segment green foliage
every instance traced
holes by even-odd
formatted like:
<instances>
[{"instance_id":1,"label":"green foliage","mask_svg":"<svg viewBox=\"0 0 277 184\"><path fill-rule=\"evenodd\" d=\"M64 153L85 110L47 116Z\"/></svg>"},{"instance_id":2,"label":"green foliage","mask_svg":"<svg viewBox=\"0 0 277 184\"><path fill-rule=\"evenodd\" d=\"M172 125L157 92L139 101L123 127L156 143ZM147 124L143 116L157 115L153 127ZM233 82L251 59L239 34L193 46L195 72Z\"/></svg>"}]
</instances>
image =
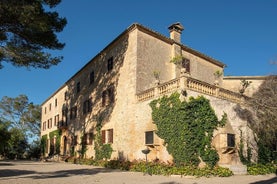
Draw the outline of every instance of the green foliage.
<instances>
[{"instance_id":1,"label":"green foliage","mask_svg":"<svg viewBox=\"0 0 277 184\"><path fill-rule=\"evenodd\" d=\"M43 135L41 138L41 145L40 143L41 148L41 152L43 155L43 157L46 153L47 146L46 148L47 144L47 135Z\"/></svg>"},{"instance_id":2,"label":"green foliage","mask_svg":"<svg viewBox=\"0 0 277 184\"><path fill-rule=\"evenodd\" d=\"M263 175L267 174L276 173L277 169L277 165L271 164L252 164L247 167L247 170L248 174L253 175Z\"/></svg>"},{"instance_id":3,"label":"green foliage","mask_svg":"<svg viewBox=\"0 0 277 184\"><path fill-rule=\"evenodd\" d=\"M111 160L107 162L106 162L104 166L107 168L114 169L118 169L126 171L130 170L131 164L131 162L129 161Z\"/></svg>"},{"instance_id":4,"label":"green foliage","mask_svg":"<svg viewBox=\"0 0 277 184\"><path fill-rule=\"evenodd\" d=\"M174 162L178 165L189 165L198 166L200 162L199 156L209 167L214 167L219 159L218 155L211 145L213 131L219 126L224 126L227 117L225 113L220 122L217 117L208 100L201 96L197 98L191 97L188 102L185 101L181 102L178 93L173 93L170 97L165 96L150 103L152 110L152 118L158 129L156 133L159 137L163 139L168 151L174 158Z\"/></svg>"},{"instance_id":5,"label":"green foliage","mask_svg":"<svg viewBox=\"0 0 277 184\"><path fill-rule=\"evenodd\" d=\"M271 148L265 143L264 143L262 139L258 141L258 163L261 164L266 164L272 162L273 162L277 163L277 155L273 153L275 152L271 150L273 149Z\"/></svg>"},{"instance_id":6,"label":"green foliage","mask_svg":"<svg viewBox=\"0 0 277 184\"><path fill-rule=\"evenodd\" d=\"M226 177L231 176L234 174L227 168L218 167L210 168L211 167L200 168L189 166L179 166L179 167L161 163L157 163L133 162L135 163L131 163L131 167L130 169L131 171L148 173L148 174L155 175L178 175L187 176L206 177L215 176Z\"/></svg>"},{"instance_id":7,"label":"green foliage","mask_svg":"<svg viewBox=\"0 0 277 184\"><path fill-rule=\"evenodd\" d=\"M39 105L35 105L31 102L29 102L28 96L24 95L20 95L14 98L13 98L5 96L1 98L0 105L0 117L6 122L10 122L11 126L12 127L16 127L20 129L24 132L26 136L36 138L38 138L40 134L40 129L41 109Z\"/></svg>"},{"instance_id":8,"label":"green foliage","mask_svg":"<svg viewBox=\"0 0 277 184\"><path fill-rule=\"evenodd\" d=\"M184 58L182 55L178 55L174 57L170 60L170 63L172 63L179 67L181 67L182 62Z\"/></svg>"},{"instance_id":9,"label":"green foliage","mask_svg":"<svg viewBox=\"0 0 277 184\"><path fill-rule=\"evenodd\" d=\"M109 159L111 156L113 150L112 149L111 145L109 144L103 144L101 135L101 131L102 125L101 127L101 122L99 122L96 127L97 133L95 137L95 144L94 148L95 152L95 158L96 160Z\"/></svg>"},{"instance_id":10,"label":"green foliage","mask_svg":"<svg viewBox=\"0 0 277 184\"><path fill-rule=\"evenodd\" d=\"M55 154L60 154L60 149L61 135L61 130L55 130L49 133L49 135L50 139L54 139L52 138L56 137L55 147L54 145L55 149L56 150L53 150Z\"/></svg>"},{"instance_id":11,"label":"green foliage","mask_svg":"<svg viewBox=\"0 0 277 184\"><path fill-rule=\"evenodd\" d=\"M258 140L258 162L261 163L277 162L277 120L277 76L276 75L272 76L268 76L260 86L258 90L246 101L249 106L251 110L247 118L248 124L253 131L256 136L256 140ZM255 119L250 115L255 114ZM249 84L245 83L246 87Z\"/></svg>"},{"instance_id":12,"label":"green foliage","mask_svg":"<svg viewBox=\"0 0 277 184\"><path fill-rule=\"evenodd\" d=\"M8 142L10 139L11 135L8 129L10 125L10 123L6 122L2 122L0 119L0 138L1 142L0 147L0 155L6 156L8 152Z\"/></svg>"},{"instance_id":13,"label":"green foliage","mask_svg":"<svg viewBox=\"0 0 277 184\"><path fill-rule=\"evenodd\" d=\"M3 61L8 62L15 66L20 67L48 68L53 65L57 65L61 61L62 57L51 57L51 54L45 50L63 49L64 44L58 41L56 34L62 31L67 22L65 18L60 18L57 12L45 11L46 9L49 10L60 3L61 0L19 0L1 0L0 4L0 68L4 66L1 64Z\"/></svg>"},{"instance_id":14,"label":"green foliage","mask_svg":"<svg viewBox=\"0 0 277 184\"><path fill-rule=\"evenodd\" d=\"M24 158L23 154L25 153L28 147L27 139L25 135L22 131L21 129L16 128L12 128L8 131L10 131L11 136L8 142L8 158L13 159L19 159Z\"/></svg>"}]
</instances>

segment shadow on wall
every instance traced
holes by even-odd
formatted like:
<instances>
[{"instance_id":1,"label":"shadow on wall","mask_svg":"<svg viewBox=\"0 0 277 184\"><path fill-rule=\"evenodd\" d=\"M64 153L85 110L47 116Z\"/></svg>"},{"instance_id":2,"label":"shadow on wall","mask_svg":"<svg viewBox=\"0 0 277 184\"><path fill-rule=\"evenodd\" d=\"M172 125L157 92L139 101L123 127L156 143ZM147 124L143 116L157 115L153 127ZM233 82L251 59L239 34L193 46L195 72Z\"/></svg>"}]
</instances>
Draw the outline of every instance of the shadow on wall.
<instances>
[{"instance_id":1,"label":"shadow on wall","mask_svg":"<svg viewBox=\"0 0 277 184\"><path fill-rule=\"evenodd\" d=\"M117 88L120 75L120 69L123 65L123 64L128 46L128 35L117 40L107 47L90 61L83 69L75 74L66 84L68 88L67 93L69 97L64 104L63 108L68 109L66 115L68 120L67 127L67 132L65 135L69 137L68 146L72 147L74 143L72 139L77 133L78 137L83 136L78 133L82 132L82 134L89 133L96 133L95 129L97 122L102 122L103 125L109 122L115 105L117 101ZM90 84L90 75L93 70L93 82ZM103 99L105 95L110 99L103 103ZM72 108L74 112L74 108L76 108L74 118L72 118ZM85 111L85 102L89 106ZM80 141L78 143L80 146Z\"/></svg>"}]
</instances>

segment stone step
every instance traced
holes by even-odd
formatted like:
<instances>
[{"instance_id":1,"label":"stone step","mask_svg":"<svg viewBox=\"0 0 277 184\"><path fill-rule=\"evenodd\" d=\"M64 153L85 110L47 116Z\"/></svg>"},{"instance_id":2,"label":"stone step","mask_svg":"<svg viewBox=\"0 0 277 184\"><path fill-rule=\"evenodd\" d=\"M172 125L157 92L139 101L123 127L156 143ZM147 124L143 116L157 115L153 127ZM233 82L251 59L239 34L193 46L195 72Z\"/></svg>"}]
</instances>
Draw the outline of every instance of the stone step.
<instances>
[{"instance_id":1,"label":"stone step","mask_svg":"<svg viewBox=\"0 0 277 184\"><path fill-rule=\"evenodd\" d=\"M234 175L246 175L247 173L247 166L243 165L219 165L222 167L228 168L232 171Z\"/></svg>"}]
</instances>

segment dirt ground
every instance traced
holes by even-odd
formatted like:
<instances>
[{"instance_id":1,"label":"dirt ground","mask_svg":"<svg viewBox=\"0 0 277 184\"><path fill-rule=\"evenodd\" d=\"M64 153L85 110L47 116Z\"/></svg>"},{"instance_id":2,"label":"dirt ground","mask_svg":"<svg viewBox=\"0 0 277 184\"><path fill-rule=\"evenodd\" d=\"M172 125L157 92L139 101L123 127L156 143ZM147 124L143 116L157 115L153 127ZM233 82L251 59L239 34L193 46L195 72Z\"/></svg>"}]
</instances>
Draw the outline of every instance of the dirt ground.
<instances>
[{"instance_id":1,"label":"dirt ground","mask_svg":"<svg viewBox=\"0 0 277 184\"><path fill-rule=\"evenodd\" d=\"M124 172L117 170L112 170L98 167L82 165L78 165L67 163L41 162L23 161L0 161L0 184L76 184L141 184L139 183L148 184L218 184L277 184L277 178L275 174L269 175L256 176L244 175L239 175L223 178L219 177L203 178L172 176L156 176L144 175L143 173L131 172Z\"/></svg>"}]
</instances>

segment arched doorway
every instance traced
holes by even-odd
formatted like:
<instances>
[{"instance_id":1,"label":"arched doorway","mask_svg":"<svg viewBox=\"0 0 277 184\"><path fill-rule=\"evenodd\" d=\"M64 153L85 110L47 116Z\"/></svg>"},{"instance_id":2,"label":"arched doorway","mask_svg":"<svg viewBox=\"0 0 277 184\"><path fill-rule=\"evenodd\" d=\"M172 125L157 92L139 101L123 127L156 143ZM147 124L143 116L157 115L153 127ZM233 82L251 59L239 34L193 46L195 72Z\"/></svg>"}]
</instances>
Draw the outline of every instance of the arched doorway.
<instances>
[{"instance_id":1,"label":"arched doorway","mask_svg":"<svg viewBox=\"0 0 277 184\"><path fill-rule=\"evenodd\" d=\"M63 155L66 155L67 151L67 139L65 135L63 138Z\"/></svg>"}]
</instances>

